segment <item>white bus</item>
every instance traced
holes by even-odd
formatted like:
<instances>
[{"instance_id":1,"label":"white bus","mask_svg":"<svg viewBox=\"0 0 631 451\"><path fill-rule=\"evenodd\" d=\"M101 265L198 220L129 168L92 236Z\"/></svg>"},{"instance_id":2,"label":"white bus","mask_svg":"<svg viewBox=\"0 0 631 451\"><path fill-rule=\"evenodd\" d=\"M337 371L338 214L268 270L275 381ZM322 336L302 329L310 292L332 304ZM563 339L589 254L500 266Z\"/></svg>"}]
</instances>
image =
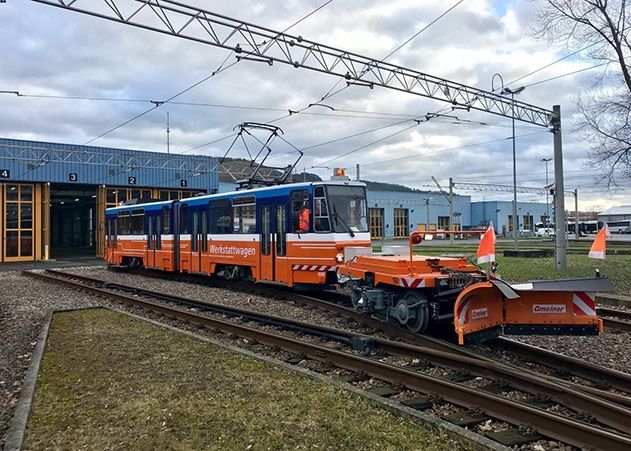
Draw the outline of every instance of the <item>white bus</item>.
<instances>
[{"instance_id":1,"label":"white bus","mask_svg":"<svg viewBox=\"0 0 631 451\"><path fill-rule=\"evenodd\" d=\"M616 233L620 234L627 233L631 233L631 220L623 220L619 221L606 222L611 233Z\"/></svg>"}]
</instances>

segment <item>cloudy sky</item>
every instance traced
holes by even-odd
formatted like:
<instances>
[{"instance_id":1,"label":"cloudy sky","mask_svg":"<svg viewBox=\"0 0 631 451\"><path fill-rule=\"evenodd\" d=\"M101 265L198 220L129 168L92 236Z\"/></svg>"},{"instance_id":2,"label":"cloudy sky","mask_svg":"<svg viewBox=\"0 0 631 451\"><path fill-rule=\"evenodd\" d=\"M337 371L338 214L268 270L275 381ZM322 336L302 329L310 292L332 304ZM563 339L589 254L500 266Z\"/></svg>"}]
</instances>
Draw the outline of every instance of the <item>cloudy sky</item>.
<instances>
[{"instance_id":1,"label":"cloudy sky","mask_svg":"<svg viewBox=\"0 0 631 451\"><path fill-rule=\"evenodd\" d=\"M23 0L9 0L0 6L0 40L2 47L0 90L17 91L28 96L0 94L0 137L83 144L152 107L148 100L165 100L235 60L229 51ZM283 138L306 153L298 166L327 178L330 170L316 166L343 166L353 174L356 162L361 164L363 179L400 183L419 188L430 187L432 175L445 184L449 176L460 182L512 184L511 118L459 110L450 113L442 102L378 87L351 86L328 98L325 103L337 111L315 106L274 122L284 133ZM333 76L277 64L241 61L175 99L178 104L166 104L91 143L97 145L166 152L166 113L171 115L171 152L222 156L230 144L234 126L245 121L267 122L286 115L288 110L302 110L329 92L346 86ZM535 19L536 4L522 1L466 0L390 57L387 61L483 89L491 89L492 76L499 72L506 84L561 58L568 53L527 35ZM380 60L458 1L393 0L388 2L365 0L335 0L290 30L289 33ZM586 159L588 150L574 129L574 99L592 88L598 68L537 84L549 78L583 69L595 63L572 57L509 85L513 88L527 86L518 99L550 110L555 103L562 106L565 181L567 190L579 188L580 209L599 209L631 202L631 187L611 194L598 185ZM321 5L325 0L185 1L189 4L280 31ZM516 128L518 185L542 187L545 181L545 165L540 159L552 157L552 135L543 128L518 122ZM274 143L271 163L283 166L291 162L291 146L278 140ZM437 118L413 127L412 118L439 111L459 118ZM510 199L511 194L460 192L478 199ZM88 100L32 97L28 95L87 97L111 100ZM522 194L520 200L546 200L535 195ZM244 156L242 145L235 147L233 156Z\"/></svg>"}]
</instances>

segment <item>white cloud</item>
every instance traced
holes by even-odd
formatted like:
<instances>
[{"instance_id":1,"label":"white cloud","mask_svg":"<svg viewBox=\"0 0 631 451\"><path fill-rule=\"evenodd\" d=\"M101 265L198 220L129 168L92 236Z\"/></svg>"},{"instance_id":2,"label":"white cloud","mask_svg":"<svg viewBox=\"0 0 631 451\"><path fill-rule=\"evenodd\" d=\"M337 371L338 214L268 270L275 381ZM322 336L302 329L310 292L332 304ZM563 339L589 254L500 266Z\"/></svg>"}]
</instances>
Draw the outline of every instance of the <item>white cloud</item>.
<instances>
[{"instance_id":1,"label":"white cloud","mask_svg":"<svg viewBox=\"0 0 631 451\"><path fill-rule=\"evenodd\" d=\"M0 40L5 43L0 71L0 88L24 93L162 100L208 75L226 58L228 51L33 3L16 5L11 2L0 6ZM388 61L490 90L492 75L500 72L507 83L559 58L559 53L525 34L534 17L532 4L467 0L398 52ZM512 184L511 119L477 112L443 111L447 114L492 125L458 124L447 118L435 119L334 162L350 168L362 163L364 177L421 187L431 184L431 178ZM438 16L453 3L407 0L389 2L353 0L333 2L291 30L290 33L379 59ZM242 62L179 97L180 101L299 110L320 99L337 81L335 77L281 65ZM27 98L2 95L0 136L77 143L84 142L152 106L148 104ZM168 109L172 120L172 151L183 151L230 134L235 125L246 120L264 122L283 116L287 112L167 105L99 140L93 144L153 150L165 150L165 114ZM612 195L600 192L586 163L588 148L572 130L573 100L592 85L590 71L526 88L519 100L549 108L555 103L563 106L566 187L583 189L581 208L631 202L630 190ZM284 137L299 147L306 147L401 121L405 116L383 116L370 119L370 114L339 112L340 117L295 114L276 123L285 131ZM422 115L444 108L444 103L385 89L351 86L324 102L335 109ZM195 1L200 7L280 30L322 4L322 0L276 2L239 0L231 1ZM543 186L546 168L540 158L552 156L552 136L548 133L516 138L518 182L528 186ZM403 124L307 150L299 166L308 167L373 142L408 126ZM569 59L514 84L527 84L586 67L588 63ZM225 140L197 151L204 154L223 154L231 140ZM541 129L517 122L517 135L528 135ZM335 114L323 106L305 112ZM505 195L485 193L485 197L511 198ZM330 174L327 169L316 169L325 178ZM485 145L470 145L497 140Z\"/></svg>"}]
</instances>

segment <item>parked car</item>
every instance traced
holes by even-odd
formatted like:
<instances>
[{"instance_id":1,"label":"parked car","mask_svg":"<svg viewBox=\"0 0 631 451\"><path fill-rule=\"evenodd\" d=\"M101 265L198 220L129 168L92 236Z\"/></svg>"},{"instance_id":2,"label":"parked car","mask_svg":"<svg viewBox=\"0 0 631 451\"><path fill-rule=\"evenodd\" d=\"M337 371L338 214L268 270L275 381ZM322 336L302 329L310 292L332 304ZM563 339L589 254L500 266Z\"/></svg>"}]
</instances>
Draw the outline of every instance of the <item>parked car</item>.
<instances>
[{"instance_id":1,"label":"parked car","mask_svg":"<svg viewBox=\"0 0 631 451\"><path fill-rule=\"evenodd\" d=\"M539 227L535 233L536 237L553 237L555 236L555 232L554 228L546 227Z\"/></svg>"}]
</instances>

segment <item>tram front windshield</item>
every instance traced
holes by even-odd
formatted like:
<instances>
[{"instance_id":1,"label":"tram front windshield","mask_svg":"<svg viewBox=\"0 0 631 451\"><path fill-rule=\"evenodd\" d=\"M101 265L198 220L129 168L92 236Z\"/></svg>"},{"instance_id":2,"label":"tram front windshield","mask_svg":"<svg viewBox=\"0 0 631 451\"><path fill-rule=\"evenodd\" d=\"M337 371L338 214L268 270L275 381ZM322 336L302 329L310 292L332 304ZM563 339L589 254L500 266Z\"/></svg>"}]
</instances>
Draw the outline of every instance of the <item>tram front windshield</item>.
<instances>
[{"instance_id":1,"label":"tram front windshield","mask_svg":"<svg viewBox=\"0 0 631 451\"><path fill-rule=\"evenodd\" d=\"M364 187L356 186L342 186L328 185L327 190L332 225L335 232L368 232L367 219L366 194Z\"/></svg>"}]
</instances>

